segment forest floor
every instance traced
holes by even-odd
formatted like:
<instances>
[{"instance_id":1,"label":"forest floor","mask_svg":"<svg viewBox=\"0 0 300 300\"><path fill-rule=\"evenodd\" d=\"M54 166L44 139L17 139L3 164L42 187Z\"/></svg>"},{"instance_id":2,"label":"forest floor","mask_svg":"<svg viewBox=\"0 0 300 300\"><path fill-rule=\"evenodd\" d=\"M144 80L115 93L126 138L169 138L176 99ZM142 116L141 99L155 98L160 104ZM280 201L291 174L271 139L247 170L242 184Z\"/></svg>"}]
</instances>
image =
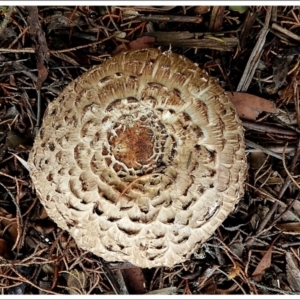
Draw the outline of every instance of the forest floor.
<instances>
[{"instance_id":1,"label":"forest floor","mask_svg":"<svg viewBox=\"0 0 300 300\"><path fill-rule=\"evenodd\" d=\"M64 6L50 7L0 6L0 290L2 294L161 294L254 294L296 294L300 292L300 172L299 168L300 140L300 116L299 101L300 79L300 7L244 6L156 6L122 7ZM128 263L107 262L89 252L79 249L74 240L48 217L33 189L26 162L45 109L71 81L90 68L125 50L159 47L185 56L196 63L210 75L217 79L235 105L244 126L248 167L244 196L235 209L210 239L187 261L172 268L163 267L141 269Z\"/></svg>"}]
</instances>

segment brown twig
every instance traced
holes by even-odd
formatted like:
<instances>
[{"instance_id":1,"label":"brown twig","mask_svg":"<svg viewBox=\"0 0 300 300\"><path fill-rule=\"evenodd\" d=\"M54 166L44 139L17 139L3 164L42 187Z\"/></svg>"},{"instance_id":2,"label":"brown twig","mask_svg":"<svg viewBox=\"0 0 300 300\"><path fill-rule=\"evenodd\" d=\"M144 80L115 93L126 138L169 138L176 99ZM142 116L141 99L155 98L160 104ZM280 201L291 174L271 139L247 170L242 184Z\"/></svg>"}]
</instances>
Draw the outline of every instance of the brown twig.
<instances>
[{"instance_id":1,"label":"brown twig","mask_svg":"<svg viewBox=\"0 0 300 300\"><path fill-rule=\"evenodd\" d=\"M246 141L246 145L252 148L254 148L259 149L265 153L278 159L282 160L282 156L256 143L247 139L244 141Z\"/></svg>"},{"instance_id":2,"label":"brown twig","mask_svg":"<svg viewBox=\"0 0 300 300\"><path fill-rule=\"evenodd\" d=\"M110 36L99 41L79 46L66 49L56 50L49 50L49 52L50 54L55 53L63 53L70 52L85 48L90 47L92 47L105 42L113 38L114 38L115 35L114 34ZM5 48L0 48L0 53L35 53L35 49L33 48L12 49Z\"/></svg>"},{"instance_id":3,"label":"brown twig","mask_svg":"<svg viewBox=\"0 0 300 300\"><path fill-rule=\"evenodd\" d=\"M16 212L17 219L16 217L17 225L17 237L15 243L11 249L12 251L17 247L19 248L21 245L19 243L21 240L22 235L23 231L23 221L21 212L20 207L19 201L20 195L20 189L18 181L17 181L15 177L15 181L17 189L16 198L13 198L13 201L16 207ZM19 249L18 250L19 252Z\"/></svg>"},{"instance_id":4,"label":"brown twig","mask_svg":"<svg viewBox=\"0 0 300 300\"><path fill-rule=\"evenodd\" d=\"M284 34L290 38L295 40L299 42L300 42L300 36L295 34L292 32L286 29L275 23L274 22L271 26L271 28L272 28Z\"/></svg>"},{"instance_id":5,"label":"brown twig","mask_svg":"<svg viewBox=\"0 0 300 300\"><path fill-rule=\"evenodd\" d=\"M181 22L186 23L184 22L191 23L195 23L197 24L202 22L203 18L204 17L198 16L191 16L181 15L183 16L177 15L141 15L135 16L137 15L133 15L131 16L135 19L134 20L148 21L157 22ZM126 15L125 21L127 18L127 16L130 17L130 15Z\"/></svg>"},{"instance_id":6,"label":"brown twig","mask_svg":"<svg viewBox=\"0 0 300 300\"><path fill-rule=\"evenodd\" d=\"M267 9L265 21L263 28L262 28L260 33L256 44L249 58L246 66L244 71L237 88L237 91L241 91L243 92L247 91L248 88L251 82L259 62L259 60L261 56L266 37L269 30L269 24L271 17L272 8L270 5Z\"/></svg>"},{"instance_id":7,"label":"brown twig","mask_svg":"<svg viewBox=\"0 0 300 300\"><path fill-rule=\"evenodd\" d=\"M263 123L259 123L248 121L243 120L242 122L244 127L248 128L246 129L256 130L256 131L264 133L277 134L288 136L298 136L297 132L293 131L294 130L287 129L274 125L268 125Z\"/></svg>"},{"instance_id":8,"label":"brown twig","mask_svg":"<svg viewBox=\"0 0 300 300\"><path fill-rule=\"evenodd\" d=\"M42 30L38 14L38 8L35 6L27 6L26 8L29 14L30 33L32 38L36 45L35 50L37 60L38 76L37 80L36 85L37 90L40 90L43 83L46 79L48 75L48 71L45 65L49 58L49 51L46 40L44 31Z\"/></svg>"},{"instance_id":9,"label":"brown twig","mask_svg":"<svg viewBox=\"0 0 300 300\"><path fill-rule=\"evenodd\" d=\"M152 36L156 38L155 44L167 46L171 45L174 47L192 47L206 49L213 49L221 51L233 51L234 47L238 46L238 39L235 37L225 37L221 35L213 35L200 33L196 33L184 31L176 32L171 32L156 31L152 32L144 33L144 36Z\"/></svg>"}]
</instances>

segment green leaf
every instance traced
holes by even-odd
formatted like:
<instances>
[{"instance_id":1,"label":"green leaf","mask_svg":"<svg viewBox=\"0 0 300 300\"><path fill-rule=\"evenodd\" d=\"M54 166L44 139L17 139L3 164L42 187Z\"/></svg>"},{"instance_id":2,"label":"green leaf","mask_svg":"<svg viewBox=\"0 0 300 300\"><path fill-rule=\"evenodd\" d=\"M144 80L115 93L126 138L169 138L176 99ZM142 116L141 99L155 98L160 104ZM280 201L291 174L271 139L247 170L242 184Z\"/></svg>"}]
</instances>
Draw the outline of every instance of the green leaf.
<instances>
[{"instance_id":1,"label":"green leaf","mask_svg":"<svg viewBox=\"0 0 300 300\"><path fill-rule=\"evenodd\" d=\"M238 13L242 14L248 10L248 7L246 6L229 6L229 10L238 12Z\"/></svg>"}]
</instances>

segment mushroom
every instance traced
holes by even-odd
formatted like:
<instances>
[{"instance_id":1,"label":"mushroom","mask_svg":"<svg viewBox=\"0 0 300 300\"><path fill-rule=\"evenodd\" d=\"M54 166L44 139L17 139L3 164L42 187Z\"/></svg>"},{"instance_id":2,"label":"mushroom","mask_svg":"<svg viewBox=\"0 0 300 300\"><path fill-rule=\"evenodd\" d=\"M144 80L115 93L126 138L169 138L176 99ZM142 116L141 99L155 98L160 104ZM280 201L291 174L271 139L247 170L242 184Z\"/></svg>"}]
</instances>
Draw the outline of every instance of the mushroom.
<instances>
[{"instance_id":1,"label":"mushroom","mask_svg":"<svg viewBox=\"0 0 300 300\"><path fill-rule=\"evenodd\" d=\"M188 260L193 252L210 237L233 209L243 194L243 186L246 164L243 128L233 106L218 83L187 58L168 51L162 52L158 49L145 49L124 52L91 69L70 83L54 102L50 103L43 119L43 123L29 156L30 175L37 194L50 217L63 229L69 232L79 246L109 261L125 261L141 267L173 266L178 263Z\"/></svg>"}]
</instances>

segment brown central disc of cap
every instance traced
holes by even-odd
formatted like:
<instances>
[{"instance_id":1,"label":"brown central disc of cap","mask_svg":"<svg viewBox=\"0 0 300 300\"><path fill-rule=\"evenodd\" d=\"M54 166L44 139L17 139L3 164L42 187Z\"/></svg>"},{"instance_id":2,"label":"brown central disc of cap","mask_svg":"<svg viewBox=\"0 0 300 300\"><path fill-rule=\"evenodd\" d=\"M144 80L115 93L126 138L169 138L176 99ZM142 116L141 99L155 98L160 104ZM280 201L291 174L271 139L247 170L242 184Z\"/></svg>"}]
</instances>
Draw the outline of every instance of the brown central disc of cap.
<instances>
[{"instance_id":1,"label":"brown central disc of cap","mask_svg":"<svg viewBox=\"0 0 300 300\"><path fill-rule=\"evenodd\" d=\"M151 157L153 153L153 134L152 130L148 128L142 127L140 122L135 122L132 126L124 128L119 129L116 131L117 135L111 139L112 151L114 155L117 160L124 163L127 167L132 168L138 168L142 165L149 165L152 161Z\"/></svg>"}]
</instances>

